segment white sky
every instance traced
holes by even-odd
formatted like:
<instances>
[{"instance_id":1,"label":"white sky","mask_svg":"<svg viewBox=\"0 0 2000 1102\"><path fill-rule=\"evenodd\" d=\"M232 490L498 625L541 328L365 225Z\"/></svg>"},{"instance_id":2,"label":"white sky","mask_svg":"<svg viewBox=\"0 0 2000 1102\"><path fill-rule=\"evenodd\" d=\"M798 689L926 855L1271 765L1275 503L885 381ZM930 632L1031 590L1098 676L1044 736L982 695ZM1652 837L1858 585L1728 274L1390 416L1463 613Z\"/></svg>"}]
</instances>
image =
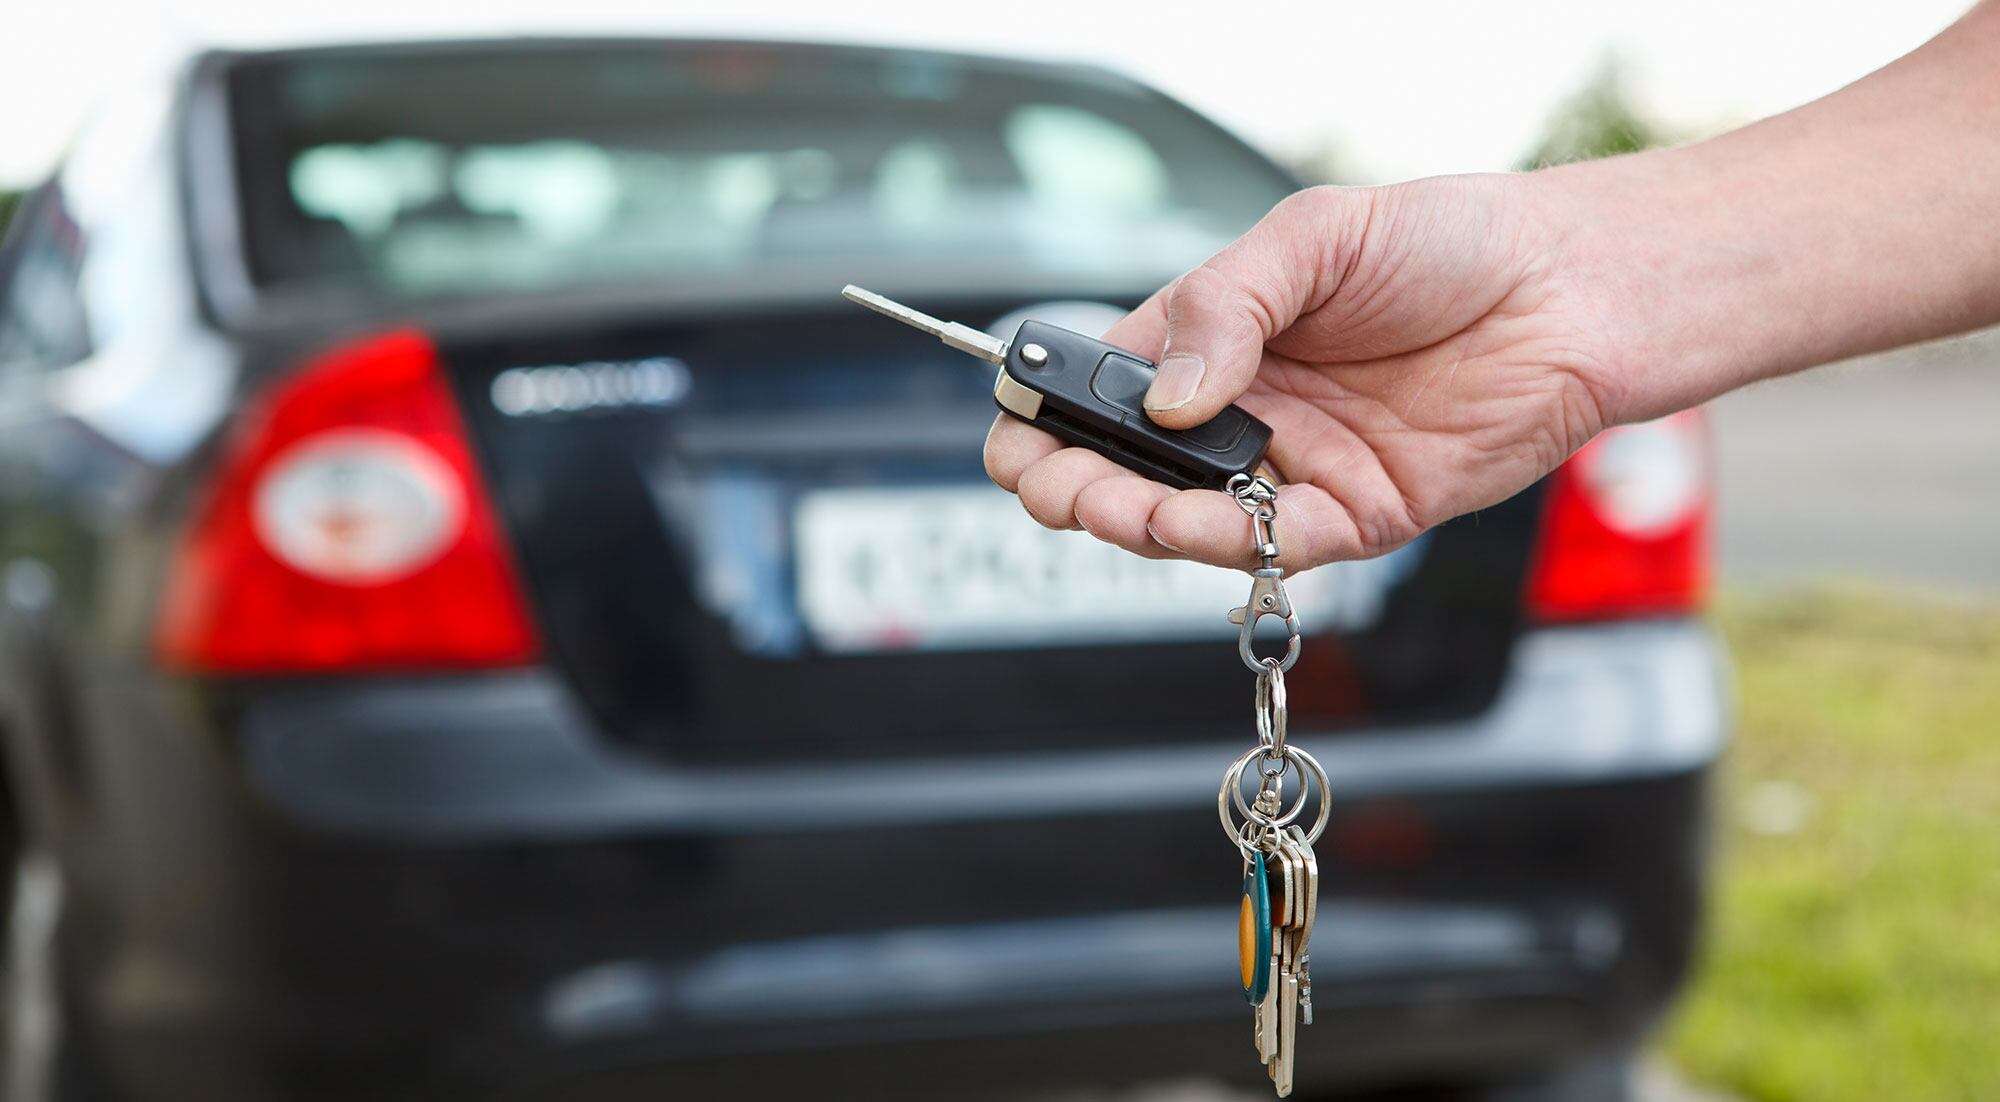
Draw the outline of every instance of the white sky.
<instances>
[{"instance_id":1,"label":"white sky","mask_svg":"<svg viewBox=\"0 0 2000 1102\"><path fill-rule=\"evenodd\" d=\"M128 73L201 43L247 45L446 34L584 31L665 32L940 45L1002 54L1092 58L1142 78L1188 101L1268 149L1287 154L1335 142L1349 171L1372 180L1507 167L1531 147L1548 110L1616 51L1628 64L1641 102L1672 123L1695 130L1772 113L1822 95L1912 49L1957 17L1970 0L1901 0L1893 4L1832 4L1822 0L1551 0L1509 3L1402 0L1185 4L1034 0L962 5L930 0L113 0L13 0L0 15L0 184L26 182L46 171L87 106Z\"/></svg>"}]
</instances>

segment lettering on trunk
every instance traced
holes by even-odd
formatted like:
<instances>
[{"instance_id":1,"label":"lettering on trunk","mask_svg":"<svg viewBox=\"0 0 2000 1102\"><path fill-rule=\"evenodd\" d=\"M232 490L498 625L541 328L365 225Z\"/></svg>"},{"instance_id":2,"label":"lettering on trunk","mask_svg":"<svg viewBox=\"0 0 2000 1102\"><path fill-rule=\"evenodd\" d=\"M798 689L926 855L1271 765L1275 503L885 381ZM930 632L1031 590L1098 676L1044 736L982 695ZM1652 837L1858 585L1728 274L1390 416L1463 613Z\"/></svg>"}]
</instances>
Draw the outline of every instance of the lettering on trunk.
<instances>
[{"instance_id":1,"label":"lettering on trunk","mask_svg":"<svg viewBox=\"0 0 2000 1102\"><path fill-rule=\"evenodd\" d=\"M577 364L521 367L504 370L492 382L490 393L495 408L509 417L547 416L636 407L661 407L674 405L684 398L691 386L691 374L685 362L673 357L653 357L626 361L596 361Z\"/></svg>"}]
</instances>

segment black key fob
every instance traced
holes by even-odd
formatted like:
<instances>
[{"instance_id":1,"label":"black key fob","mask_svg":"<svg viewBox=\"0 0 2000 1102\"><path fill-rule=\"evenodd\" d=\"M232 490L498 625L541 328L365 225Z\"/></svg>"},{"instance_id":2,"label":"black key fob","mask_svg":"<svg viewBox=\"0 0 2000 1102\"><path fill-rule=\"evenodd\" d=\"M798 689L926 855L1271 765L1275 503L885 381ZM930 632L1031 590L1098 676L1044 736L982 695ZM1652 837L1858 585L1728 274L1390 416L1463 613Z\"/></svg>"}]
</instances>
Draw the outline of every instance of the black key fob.
<instances>
[{"instance_id":1,"label":"black key fob","mask_svg":"<svg viewBox=\"0 0 2000 1102\"><path fill-rule=\"evenodd\" d=\"M1144 411L1143 398L1156 374L1156 366L1128 351L1070 330L1035 320L1024 321L1010 343L961 323L943 321L851 284L842 295L880 313L938 337L948 345L1000 367L994 394L1000 408L1069 442L1093 450L1134 471L1178 489L1201 488L1223 490L1236 474L1256 475L1273 436L1270 427L1233 404L1204 424L1178 431L1157 426Z\"/></svg>"},{"instance_id":2,"label":"black key fob","mask_svg":"<svg viewBox=\"0 0 2000 1102\"><path fill-rule=\"evenodd\" d=\"M1069 330L1031 319L1023 323L1010 344L995 385L995 401L1003 410L1066 441L1093 450L1134 471L1176 488L1223 489L1233 475L1256 472L1263 461L1273 434L1269 426L1235 405L1227 407L1210 420L1186 430L1171 430L1155 424L1143 408L1144 397L1156 374L1155 365L1125 350Z\"/></svg>"}]
</instances>

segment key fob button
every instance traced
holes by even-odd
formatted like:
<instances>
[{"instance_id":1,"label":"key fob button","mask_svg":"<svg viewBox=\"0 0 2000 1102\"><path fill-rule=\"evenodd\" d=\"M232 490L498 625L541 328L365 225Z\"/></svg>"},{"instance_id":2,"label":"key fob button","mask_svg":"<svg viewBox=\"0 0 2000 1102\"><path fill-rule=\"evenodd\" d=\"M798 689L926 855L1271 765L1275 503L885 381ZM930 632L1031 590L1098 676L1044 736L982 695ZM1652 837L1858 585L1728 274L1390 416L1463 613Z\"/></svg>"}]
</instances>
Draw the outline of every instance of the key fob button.
<instances>
[{"instance_id":1,"label":"key fob button","mask_svg":"<svg viewBox=\"0 0 2000 1102\"><path fill-rule=\"evenodd\" d=\"M1011 351L1007 369L1012 370L1019 368L1025 373L1037 374L1062 371L1063 358L1059 350L1046 345L1028 342Z\"/></svg>"},{"instance_id":2,"label":"key fob button","mask_svg":"<svg viewBox=\"0 0 2000 1102\"><path fill-rule=\"evenodd\" d=\"M1103 402L1128 414L1144 415L1143 404L1144 396L1154 378L1155 370L1144 362L1128 357L1108 353L1100 362L1091 381L1091 391Z\"/></svg>"},{"instance_id":3,"label":"key fob button","mask_svg":"<svg viewBox=\"0 0 2000 1102\"><path fill-rule=\"evenodd\" d=\"M1156 374L1156 369L1143 361L1109 353L1100 362L1091 380L1091 390L1101 401L1125 413L1133 424L1158 430L1144 411L1144 397ZM1242 437L1248 423L1239 416L1219 417L1178 433L1188 442L1209 451L1224 453L1235 447Z\"/></svg>"}]
</instances>

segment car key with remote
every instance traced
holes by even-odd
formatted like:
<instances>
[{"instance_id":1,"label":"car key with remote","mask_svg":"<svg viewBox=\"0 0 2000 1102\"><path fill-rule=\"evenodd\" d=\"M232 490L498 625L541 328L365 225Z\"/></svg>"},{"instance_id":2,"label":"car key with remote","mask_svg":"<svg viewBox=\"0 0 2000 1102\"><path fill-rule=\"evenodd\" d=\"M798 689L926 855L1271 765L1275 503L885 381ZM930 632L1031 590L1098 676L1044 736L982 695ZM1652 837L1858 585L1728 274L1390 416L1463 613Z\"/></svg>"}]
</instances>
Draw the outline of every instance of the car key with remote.
<instances>
[{"instance_id":1,"label":"car key with remote","mask_svg":"<svg viewBox=\"0 0 2000 1102\"><path fill-rule=\"evenodd\" d=\"M1302 627L1285 591L1277 534L1278 488L1260 467L1271 440L1271 428L1235 405L1193 429L1175 432L1151 423L1142 401L1156 374L1155 365L1103 341L1033 319L1023 321L1010 342L956 322L946 322L850 284L843 296L937 337L950 346L998 366L994 399L1006 413L1176 488L1206 488L1228 492L1251 521L1252 554L1259 560L1248 601L1227 615L1238 628L1238 656L1257 677L1255 715L1259 741L1225 770L1216 801L1220 825L1243 857L1238 946L1243 995L1254 1006L1252 1039L1280 1099L1292 1094L1300 1020L1311 1023L1310 940L1317 906L1318 870L1312 847L1327 826L1332 804L1328 775L1311 754L1287 742L1288 712L1284 676L1299 658ZM1287 633L1283 655L1259 655L1254 647L1256 626L1264 618L1282 619ZM1292 826L1317 791L1318 814L1309 830ZM1254 762L1258 791L1254 803L1246 802L1242 786ZM1295 795L1286 809L1284 777L1289 771L1297 776Z\"/></svg>"},{"instance_id":2,"label":"car key with remote","mask_svg":"<svg viewBox=\"0 0 2000 1102\"><path fill-rule=\"evenodd\" d=\"M945 344L998 366L994 395L999 408L1068 442L1088 448L1136 472L1178 489L1228 490L1232 477L1256 474L1270 445L1271 428L1234 404L1204 423L1182 431L1155 425L1144 409L1142 401L1156 373L1156 366L1126 350L1067 329L1030 319L1023 322L1010 342L957 322L946 322L850 284L842 292L846 298L940 338Z\"/></svg>"}]
</instances>

